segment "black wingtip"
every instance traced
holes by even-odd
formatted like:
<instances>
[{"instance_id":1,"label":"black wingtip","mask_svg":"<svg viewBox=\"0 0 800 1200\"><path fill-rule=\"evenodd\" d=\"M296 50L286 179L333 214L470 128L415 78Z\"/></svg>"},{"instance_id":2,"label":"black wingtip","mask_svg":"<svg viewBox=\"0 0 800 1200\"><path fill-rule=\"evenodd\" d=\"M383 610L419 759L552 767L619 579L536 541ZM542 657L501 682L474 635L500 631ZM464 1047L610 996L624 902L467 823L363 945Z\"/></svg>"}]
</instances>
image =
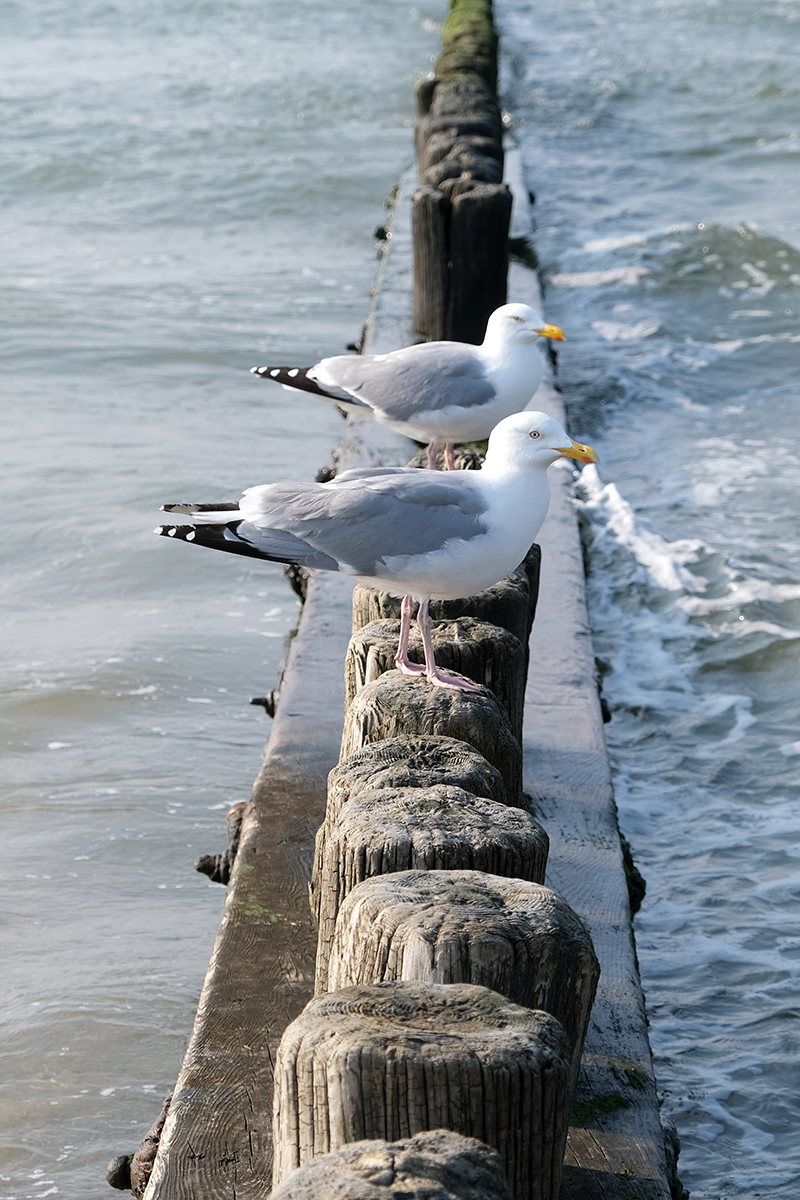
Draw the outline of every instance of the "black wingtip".
<instances>
[{"instance_id":1,"label":"black wingtip","mask_svg":"<svg viewBox=\"0 0 800 1200\"><path fill-rule=\"evenodd\" d=\"M175 538L189 542L196 540L196 527L191 525L180 526L168 524L156 526L153 532L160 536Z\"/></svg>"},{"instance_id":2,"label":"black wingtip","mask_svg":"<svg viewBox=\"0 0 800 1200\"><path fill-rule=\"evenodd\" d=\"M239 532L240 527L246 523L242 520L236 520L226 524L218 523L201 523L197 525L164 524L156 527L154 532L158 535L195 544L213 549L258 559L264 561L287 561L284 557L270 554L260 549Z\"/></svg>"}]
</instances>

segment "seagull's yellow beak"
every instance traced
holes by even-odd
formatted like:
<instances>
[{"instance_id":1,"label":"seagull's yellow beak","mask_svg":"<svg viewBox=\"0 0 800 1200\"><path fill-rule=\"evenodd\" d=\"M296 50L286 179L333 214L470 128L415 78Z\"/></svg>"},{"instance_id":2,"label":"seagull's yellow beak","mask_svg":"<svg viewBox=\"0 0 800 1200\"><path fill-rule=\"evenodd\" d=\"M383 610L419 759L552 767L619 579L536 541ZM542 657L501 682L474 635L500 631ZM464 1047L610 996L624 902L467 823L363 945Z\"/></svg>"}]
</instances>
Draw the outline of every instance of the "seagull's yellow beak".
<instances>
[{"instance_id":1,"label":"seagull's yellow beak","mask_svg":"<svg viewBox=\"0 0 800 1200\"><path fill-rule=\"evenodd\" d=\"M535 332L541 336L549 338L553 340L562 341L566 340L563 331L558 327L547 323L544 327L536 329Z\"/></svg>"},{"instance_id":2,"label":"seagull's yellow beak","mask_svg":"<svg viewBox=\"0 0 800 1200\"><path fill-rule=\"evenodd\" d=\"M573 441L569 447L555 447L561 455L586 463L598 463L598 457L595 451L587 445L578 443Z\"/></svg>"}]
</instances>

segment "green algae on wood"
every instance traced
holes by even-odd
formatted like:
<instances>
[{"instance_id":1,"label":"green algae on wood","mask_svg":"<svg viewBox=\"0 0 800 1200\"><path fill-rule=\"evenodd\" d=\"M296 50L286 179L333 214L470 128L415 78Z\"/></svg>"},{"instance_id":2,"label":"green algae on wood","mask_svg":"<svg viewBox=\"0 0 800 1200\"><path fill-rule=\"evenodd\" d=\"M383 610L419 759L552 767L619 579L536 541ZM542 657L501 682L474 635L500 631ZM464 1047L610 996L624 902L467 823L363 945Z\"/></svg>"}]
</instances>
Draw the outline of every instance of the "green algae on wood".
<instances>
[{"instance_id":1,"label":"green algae on wood","mask_svg":"<svg viewBox=\"0 0 800 1200\"><path fill-rule=\"evenodd\" d=\"M497 83L498 34L494 24L492 0L451 0L449 13L444 25L442 51L435 67L436 78L440 80L449 80L479 76L495 90Z\"/></svg>"}]
</instances>

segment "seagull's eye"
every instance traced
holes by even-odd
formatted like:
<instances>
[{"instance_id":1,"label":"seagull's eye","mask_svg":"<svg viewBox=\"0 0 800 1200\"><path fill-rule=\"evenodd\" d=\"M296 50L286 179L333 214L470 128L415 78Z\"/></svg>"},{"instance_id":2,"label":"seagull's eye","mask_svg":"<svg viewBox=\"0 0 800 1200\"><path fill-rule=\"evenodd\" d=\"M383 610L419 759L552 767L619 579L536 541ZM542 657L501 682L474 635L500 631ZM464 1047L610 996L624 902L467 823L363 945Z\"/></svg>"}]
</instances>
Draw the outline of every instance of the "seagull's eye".
<instances>
[{"instance_id":1,"label":"seagull's eye","mask_svg":"<svg viewBox=\"0 0 800 1200\"><path fill-rule=\"evenodd\" d=\"M524 318L521 317L516 315L512 315L512 319L517 322L521 322L520 323L524 322Z\"/></svg>"},{"instance_id":2,"label":"seagull's eye","mask_svg":"<svg viewBox=\"0 0 800 1200\"><path fill-rule=\"evenodd\" d=\"M529 437L536 439L540 437L541 436L539 431L534 430L529 433Z\"/></svg>"}]
</instances>

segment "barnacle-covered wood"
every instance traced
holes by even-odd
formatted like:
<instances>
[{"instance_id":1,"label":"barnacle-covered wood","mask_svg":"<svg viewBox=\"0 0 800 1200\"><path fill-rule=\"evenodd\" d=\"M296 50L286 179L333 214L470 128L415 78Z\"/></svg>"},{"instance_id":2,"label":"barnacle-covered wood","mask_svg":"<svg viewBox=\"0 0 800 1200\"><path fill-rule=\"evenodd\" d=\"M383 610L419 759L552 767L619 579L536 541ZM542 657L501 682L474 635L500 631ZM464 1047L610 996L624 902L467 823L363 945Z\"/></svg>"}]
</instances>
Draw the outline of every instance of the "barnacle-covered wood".
<instances>
[{"instance_id":1,"label":"barnacle-covered wood","mask_svg":"<svg viewBox=\"0 0 800 1200\"><path fill-rule=\"evenodd\" d=\"M433 627L433 640L437 665L456 672L487 687L497 698L506 712L515 738L521 740L525 682L525 653L523 645L517 637L501 627L468 617L438 622ZM374 621L356 631L350 641L345 662L345 707L363 687L394 667L400 628L399 620L386 619ZM424 662L422 638L414 623L409 642L409 659L419 663Z\"/></svg>"},{"instance_id":2,"label":"barnacle-covered wood","mask_svg":"<svg viewBox=\"0 0 800 1200\"><path fill-rule=\"evenodd\" d=\"M488 989L468 984L446 986L414 983L385 983L354 987L314 999L284 1033L276 1060L274 1110L274 1187L292 1170L345 1144L369 1138L403 1139L427 1129L445 1128L485 1142L497 1150L514 1200L556 1200L567 1129L569 1067L567 1037L559 1022L549 1014L515 1005Z\"/></svg>"},{"instance_id":3,"label":"barnacle-covered wood","mask_svg":"<svg viewBox=\"0 0 800 1200\"><path fill-rule=\"evenodd\" d=\"M572 1076L576 1078L600 970L588 930L562 897L540 884L467 870L441 871L411 871L366 879L348 894L338 913L328 969L328 990L386 980L416 980L444 984L467 982L488 987L518 1004L548 1012L558 1019L569 1036Z\"/></svg>"},{"instance_id":4,"label":"barnacle-covered wood","mask_svg":"<svg viewBox=\"0 0 800 1200\"><path fill-rule=\"evenodd\" d=\"M383 789L360 793L347 804L327 836L320 871L316 871L312 885L319 923L315 989L318 994L328 989L328 964L338 913L344 898L364 879L409 870L472 870L536 882L544 882L549 842L545 831L529 813L478 797L452 785L435 785L428 788Z\"/></svg>"},{"instance_id":5,"label":"barnacle-covered wood","mask_svg":"<svg viewBox=\"0 0 800 1200\"><path fill-rule=\"evenodd\" d=\"M345 714L341 753L342 760L370 743L401 735L443 735L467 742L492 763L502 775L509 799L514 803L521 789L522 764L520 743L514 736L507 715L497 698L486 687L474 694L443 688L432 688L423 677L408 677L393 669L367 685L354 697Z\"/></svg>"},{"instance_id":6,"label":"barnacle-covered wood","mask_svg":"<svg viewBox=\"0 0 800 1200\"><path fill-rule=\"evenodd\" d=\"M496 1151L480 1141L443 1129L421 1132L401 1141L370 1140L353 1143L321 1156L290 1174L272 1194L271 1200L422 1200L511 1200L511 1194L503 1177L499 1156Z\"/></svg>"}]
</instances>

